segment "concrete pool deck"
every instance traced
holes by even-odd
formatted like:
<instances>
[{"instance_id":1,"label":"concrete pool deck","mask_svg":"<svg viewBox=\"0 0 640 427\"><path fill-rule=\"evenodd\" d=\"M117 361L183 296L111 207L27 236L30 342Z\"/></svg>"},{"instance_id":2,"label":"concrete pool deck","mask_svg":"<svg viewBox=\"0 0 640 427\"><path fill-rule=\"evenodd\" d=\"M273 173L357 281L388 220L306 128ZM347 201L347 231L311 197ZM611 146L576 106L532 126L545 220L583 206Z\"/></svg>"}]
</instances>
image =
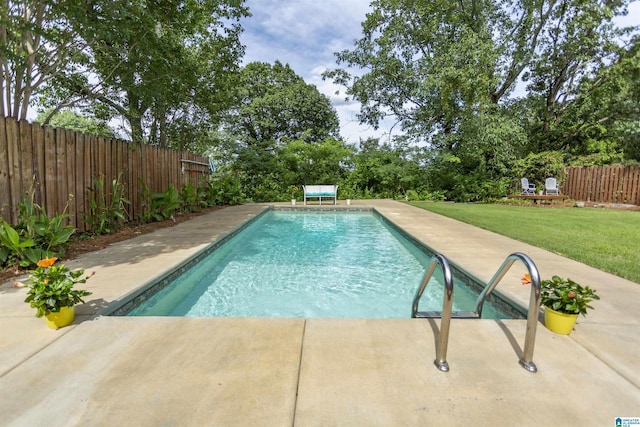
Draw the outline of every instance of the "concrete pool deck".
<instances>
[{"instance_id":1,"label":"concrete pool deck","mask_svg":"<svg viewBox=\"0 0 640 427\"><path fill-rule=\"evenodd\" d=\"M443 374L433 366L439 320L409 319L323 319L137 318L100 316L135 290L157 278L267 207L259 204L230 207L86 255L67 263L70 268L97 272L85 285L92 293L85 305L77 306L74 325L53 331L23 301L27 290L12 287L9 282L0 286L0 424L12 426L65 425L304 426L514 425L523 426L553 425L614 426L616 417L640 417L640 285L535 247L395 201L356 201L353 205L372 206L394 223L481 280L488 281L510 253L523 251L533 259L544 279L557 274L594 287L602 298L569 336L556 335L538 323L534 357L539 372L531 374L518 365L525 334L525 320L452 320L447 359L452 370ZM530 290L519 283L525 267L515 263L497 290L526 306Z\"/></svg>"}]
</instances>

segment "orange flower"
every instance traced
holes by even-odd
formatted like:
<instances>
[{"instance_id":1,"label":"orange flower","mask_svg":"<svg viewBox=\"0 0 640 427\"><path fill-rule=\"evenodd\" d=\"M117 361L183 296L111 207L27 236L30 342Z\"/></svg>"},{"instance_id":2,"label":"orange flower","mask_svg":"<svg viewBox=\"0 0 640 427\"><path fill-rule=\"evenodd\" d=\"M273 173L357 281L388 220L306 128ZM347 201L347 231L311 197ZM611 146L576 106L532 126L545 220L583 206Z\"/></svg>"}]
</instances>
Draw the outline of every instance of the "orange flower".
<instances>
[{"instance_id":1,"label":"orange flower","mask_svg":"<svg viewBox=\"0 0 640 427\"><path fill-rule=\"evenodd\" d=\"M52 266L57 260L57 258L56 257L50 258L48 256L44 259L40 260L37 264L38 267L42 267L47 268Z\"/></svg>"},{"instance_id":2,"label":"orange flower","mask_svg":"<svg viewBox=\"0 0 640 427\"><path fill-rule=\"evenodd\" d=\"M522 285L527 285L531 284L531 278L529 273L526 273L521 279Z\"/></svg>"}]
</instances>

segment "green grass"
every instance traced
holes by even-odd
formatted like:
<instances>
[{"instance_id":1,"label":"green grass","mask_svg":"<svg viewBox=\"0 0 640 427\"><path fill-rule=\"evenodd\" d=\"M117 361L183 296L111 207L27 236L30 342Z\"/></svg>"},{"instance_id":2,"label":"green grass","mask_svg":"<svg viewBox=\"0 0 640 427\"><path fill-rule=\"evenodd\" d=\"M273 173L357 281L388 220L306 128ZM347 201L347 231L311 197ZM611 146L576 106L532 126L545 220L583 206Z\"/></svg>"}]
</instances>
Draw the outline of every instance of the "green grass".
<instances>
[{"instance_id":1,"label":"green grass","mask_svg":"<svg viewBox=\"0 0 640 427\"><path fill-rule=\"evenodd\" d=\"M465 204L422 202L410 202L415 206L542 248L630 280L640 284L640 212L590 208L551 208L512 206L488 204Z\"/></svg>"}]
</instances>

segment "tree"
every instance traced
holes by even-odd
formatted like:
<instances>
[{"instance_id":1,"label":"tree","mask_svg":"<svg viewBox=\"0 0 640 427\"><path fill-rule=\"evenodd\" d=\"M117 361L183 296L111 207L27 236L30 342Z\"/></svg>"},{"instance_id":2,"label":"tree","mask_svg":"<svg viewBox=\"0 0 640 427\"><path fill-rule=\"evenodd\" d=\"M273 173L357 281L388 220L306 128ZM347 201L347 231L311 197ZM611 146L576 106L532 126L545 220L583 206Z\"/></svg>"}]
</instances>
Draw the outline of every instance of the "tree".
<instances>
[{"instance_id":1,"label":"tree","mask_svg":"<svg viewBox=\"0 0 640 427\"><path fill-rule=\"evenodd\" d=\"M529 94L540 100L543 104L539 106L539 127L535 130L543 136L543 149L557 149L566 148L569 140L562 141L554 140L553 128L560 123L567 108L577 99L581 82L595 75L598 70L616 58L622 49L616 44L619 38L631 29L618 29L613 25L612 20L614 16L624 13L627 2L623 0L605 1L558 0L550 11L549 21L542 36L537 50L529 65L530 69L524 76Z\"/></svg>"},{"instance_id":2,"label":"tree","mask_svg":"<svg viewBox=\"0 0 640 427\"><path fill-rule=\"evenodd\" d=\"M425 184L424 174L418 162L418 155L420 150L409 145L404 141L396 141L395 145L387 143L380 144L378 140L370 138L360 143L359 149L353 157L354 167L348 182L353 186L356 193L362 195L393 198L402 197L410 190L419 191Z\"/></svg>"},{"instance_id":3,"label":"tree","mask_svg":"<svg viewBox=\"0 0 640 427\"><path fill-rule=\"evenodd\" d=\"M328 136L324 141L310 144L302 140L291 141L281 149L277 157L278 168L281 172L282 182L291 185L333 183L338 183L345 179L349 171L350 164L349 160L353 153L353 148L348 146L342 141Z\"/></svg>"},{"instance_id":4,"label":"tree","mask_svg":"<svg viewBox=\"0 0 640 427\"><path fill-rule=\"evenodd\" d=\"M286 189L289 185L296 185L306 182L315 176L302 174L303 162L315 162L313 174L336 173L335 164L320 166L314 153L324 150L342 152L343 143L338 140L339 124L337 115L328 98L320 93L315 86L308 84L289 67L278 62L272 65L258 62L249 64L241 70L236 104L225 115L222 125L223 146L232 157L233 169L240 171L244 194L255 200L287 200Z\"/></svg>"},{"instance_id":5,"label":"tree","mask_svg":"<svg viewBox=\"0 0 640 427\"><path fill-rule=\"evenodd\" d=\"M233 80L244 50L239 40L241 29L238 20L249 13L240 0L204 0L196 2L138 0L118 3L116 8L111 1L55 0L44 2L22 0L3 2L0 6L0 62L3 92L0 113L19 119L25 119L30 105L36 101L51 114L42 121L46 123L59 110L72 108L86 111L104 121L118 116L124 119L134 141L169 146L170 126L173 121L181 121L182 129L188 125L215 128L219 113L228 107L232 97ZM175 144L185 146L186 142L178 140Z\"/></svg>"},{"instance_id":6,"label":"tree","mask_svg":"<svg viewBox=\"0 0 640 427\"><path fill-rule=\"evenodd\" d=\"M562 113L558 115L542 140L549 147L563 150L573 158L572 162L578 161L583 164L605 164L625 160L640 160L640 138L637 133L640 127L640 37L636 37L630 44L629 48L621 51L611 64L599 68L594 76L582 79L580 86L576 90L575 97L562 106Z\"/></svg>"},{"instance_id":7,"label":"tree","mask_svg":"<svg viewBox=\"0 0 640 427\"><path fill-rule=\"evenodd\" d=\"M115 133L107 124L99 120L92 118L87 118L71 111L61 111L50 118L49 124L54 127L74 130L94 135L103 136L109 138L115 138ZM47 112L43 112L38 115L35 121L41 123L45 117L49 117L51 115Z\"/></svg>"},{"instance_id":8,"label":"tree","mask_svg":"<svg viewBox=\"0 0 640 427\"><path fill-rule=\"evenodd\" d=\"M72 68L87 45L85 41L78 37L67 19L68 12L78 7L78 2L71 0L54 0L46 2L28 0L8 1L0 3L0 78L2 82L2 102L0 102L0 115L11 117L20 120L25 120L33 97L38 95L41 88L67 69Z\"/></svg>"},{"instance_id":9,"label":"tree","mask_svg":"<svg viewBox=\"0 0 640 427\"><path fill-rule=\"evenodd\" d=\"M287 141L301 139L310 143L320 142L329 137L338 137L339 123L337 115L328 98L320 93L315 86L308 84L288 66L277 61L274 65L256 62L246 65L241 71L236 105L227 113L223 127L245 145L262 144L273 148L285 145Z\"/></svg>"},{"instance_id":10,"label":"tree","mask_svg":"<svg viewBox=\"0 0 640 427\"><path fill-rule=\"evenodd\" d=\"M615 40L629 29L616 29L612 24L612 17L626 13L627 0L589 2L584 0L516 0L504 3L490 0L449 2L442 0L419 2L412 0L377 0L372 3L373 10L362 24L363 36L352 49L336 53L338 63L366 72L353 75L342 69L330 71L324 76L348 87L346 92L363 104L360 116L362 122L376 126L385 115L393 115L410 135L438 146L453 148L446 140L448 134L458 133L463 122L474 116L498 111L486 105L503 103L521 76L530 81L529 91L546 97L545 124L575 95L575 89L583 77L589 75L616 52Z\"/></svg>"},{"instance_id":11,"label":"tree","mask_svg":"<svg viewBox=\"0 0 640 427\"><path fill-rule=\"evenodd\" d=\"M248 13L238 0L207 0L196 2L167 1L157 4L142 0L123 3L114 8L110 1L83 2L83 8L73 10L69 19L78 35L89 43L89 51L83 63L85 75L72 70L59 75L49 93L49 106L54 107L99 103L107 114L124 117L128 123L133 141L140 142L148 140L164 146L168 145L168 125L173 120L185 120L206 114L207 119L215 120L215 116L227 107L230 99L230 84L243 50L239 40L241 29L236 20Z\"/></svg>"},{"instance_id":12,"label":"tree","mask_svg":"<svg viewBox=\"0 0 640 427\"><path fill-rule=\"evenodd\" d=\"M353 49L336 53L338 62L357 72L340 69L327 72L324 76L347 87L347 95L361 102L360 120L375 127L384 116L394 116L408 137L425 143L432 150L430 182L436 182L456 200L474 200L485 197L495 197L504 193L503 180L513 173L513 161L528 154L528 149L541 150L555 149L558 143L552 131L576 97L581 83L618 55L617 37L630 31L614 29L611 18L626 13L627 0L600 1L572 0L516 0L501 2L493 0L431 1L399 0L376 0L362 25L363 34ZM509 97L520 78L530 82L526 100L517 103Z\"/></svg>"}]
</instances>

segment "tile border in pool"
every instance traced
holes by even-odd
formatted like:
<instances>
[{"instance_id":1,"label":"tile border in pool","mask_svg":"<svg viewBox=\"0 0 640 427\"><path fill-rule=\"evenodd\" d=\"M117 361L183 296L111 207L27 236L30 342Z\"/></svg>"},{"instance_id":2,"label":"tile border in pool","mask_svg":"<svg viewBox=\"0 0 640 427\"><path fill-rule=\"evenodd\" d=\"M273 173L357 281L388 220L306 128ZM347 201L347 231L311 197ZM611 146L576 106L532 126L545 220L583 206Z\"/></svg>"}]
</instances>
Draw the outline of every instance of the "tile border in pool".
<instances>
[{"instance_id":1,"label":"tile border in pool","mask_svg":"<svg viewBox=\"0 0 640 427\"><path fill-rule=\"evenodd\" d=\"M430 257L438 253L430 247L413 236L373 207L367 206L308 206L275 206L271 205L234 228L229 232L171 270L144 284L139 288L125 295L110 305L103 314L107 316L126 316L130 311L167 286L186 271L223 245L261 217L271 211L308 211L332 213L339 212L372 212L385 224L392 228ZM526 310L518 304L495 290L487 301L514 319L521 319L526 318ZM484 287L484 283L450 260L448 260L456 278L466 285L480 293Z\"/></svg>"}]
</instances>

